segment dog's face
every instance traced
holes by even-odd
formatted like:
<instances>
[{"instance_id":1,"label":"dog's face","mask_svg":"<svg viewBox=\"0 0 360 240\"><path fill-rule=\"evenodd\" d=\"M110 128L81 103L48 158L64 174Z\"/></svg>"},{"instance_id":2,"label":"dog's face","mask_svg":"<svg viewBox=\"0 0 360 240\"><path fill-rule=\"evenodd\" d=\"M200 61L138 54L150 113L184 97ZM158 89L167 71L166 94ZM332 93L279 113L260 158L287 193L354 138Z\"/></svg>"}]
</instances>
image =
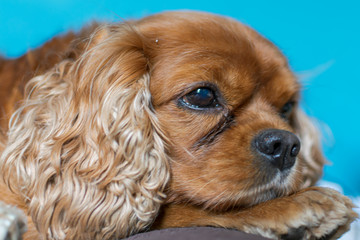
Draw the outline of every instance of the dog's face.
<instances>
[{"instance_id":1,"label":"dog's face","mask_svg":"<svg viewBox=\"0 0 360 240\"><path fill-rule=\"evenodd\" d=\"M211 208L223 210L229 207L250 205L298 190L303 184L303 168L304 156L299 154L300 142L298 128L294 119L297 116L300 86L281 53L269 42L247 27L230 19L198 14L175 14L170 20L167 15L156 18L156 23L144 24L144 32L156 44L149 53L153 65L150 86L154 106L159 120L169 139L169 150L172 177L168 192L170 202L190 202Z\"/></svg>"},{"instance_id":2,"label":"dog's face","mask_svg":"<svg viewBox=\"0 0 360 240\"><path fill-rule=\"evenodd\" d=\"M25 101L13 117L1 163L2 173L10 188L22 196L39 231L44 237L78 239L106 239L110 237L123 237L144 229L153 222L165 197L167 203L184 202L219 211L234 207L248 206L293 192L314 182L321 174L323 159L317 144L316 131L308 119L298 108L300 86L281 53L268 41L249 28L233 20L202 13L164 13L130 23L105 27L94 33L76 60L66 59L50 71L31 80L27 87Z\"/></svg>"}]
</instances>

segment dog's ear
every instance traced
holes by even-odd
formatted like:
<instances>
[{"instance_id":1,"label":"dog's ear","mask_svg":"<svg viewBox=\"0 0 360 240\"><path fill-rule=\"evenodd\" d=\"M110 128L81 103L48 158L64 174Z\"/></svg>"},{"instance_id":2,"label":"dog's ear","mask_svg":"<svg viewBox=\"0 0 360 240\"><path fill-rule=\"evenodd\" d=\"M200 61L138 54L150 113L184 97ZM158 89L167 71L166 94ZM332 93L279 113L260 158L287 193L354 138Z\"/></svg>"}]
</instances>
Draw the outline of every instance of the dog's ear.
<instances>
[{"instance_id":1,"label":"dog's ear","mask_svg":"<svg viewBox=\"0 0 360 240\"><path fill-rule=\"evenodd\" d=\"M165 151L165 140L151 104L151 97L149 86L148 60L144 54L145 39L130 25L124 24L120 26L109 26L97 32L89 41L88 48L76 62L64 61L46 74L33 78L27 86L25 101L13 116L11 120L7 143L1 159L2 174L10 188L15 192L22 195L29 207L29 212L43 237L57 239L107 239L111 237L123 237L148 227L154 219L164 197L163 190L169 178L168 160Z\"/></svg>"},{"instance_id":2,"label":"dog's ear","mask_svg":"<svg viewBox=\"0 0 360 240\"><path fill-rule=\"evenodd\" d=\"M318 179L322 176L323 167L326 161L322 154L320 140L320 132L316 127L311 119L300 109L296 109L294 119L294 123L296 130L297 134L301 140L301 147L300 156L302 160L301 163L301 168L303 180L303 187L308 187L314 185Z\"/></svg>"}]
</instances>

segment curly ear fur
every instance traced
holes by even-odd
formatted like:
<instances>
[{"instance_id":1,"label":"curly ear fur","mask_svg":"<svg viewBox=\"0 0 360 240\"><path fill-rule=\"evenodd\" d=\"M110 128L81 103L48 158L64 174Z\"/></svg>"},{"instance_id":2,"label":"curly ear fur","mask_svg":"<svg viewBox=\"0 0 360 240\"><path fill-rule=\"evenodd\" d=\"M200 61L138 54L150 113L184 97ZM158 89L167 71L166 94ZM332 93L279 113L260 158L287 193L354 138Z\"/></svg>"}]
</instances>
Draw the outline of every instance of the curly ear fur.
<instances>
[{"instance_id":1,"label":"curly ear fur","mask_svg":"<svg viewBox=\"0 0 360 240\"><path fill-rule=\"evenodd\" d=\"M88 48L76 62L64 61L44 75L33 78L27 85L25 101L13 116L10 125L7 144L1 158L3 176L10 188L15 192L22 195L29 208L29 213L32 217L38 230L44 239L107 239L111 237L124 237L147 227L155 217L164 197L163 190L169 179L168 159L165 153L164 138L152 107L147 70L147 60L143 53L144 40L131 26L124 24L116 27L108 26L93 36Z\"/></svg>"},{"instance_id":2,"label":"curly ear fur","mask_svg":"<svg viewBox=\"0 0 360 240\"><path fill-rule=\"evenodd\" d=\"M294 124L298 135L301 140L301 149L300 154L302 166L303 188L311 186L315 184L318 179L322 176L323 166L326 162L321 152L320 142L319 138L320 134L318 130L315 126L311 119L301 110L297 109L295 112L294 120Z\"/></svg>"}]
</instances>

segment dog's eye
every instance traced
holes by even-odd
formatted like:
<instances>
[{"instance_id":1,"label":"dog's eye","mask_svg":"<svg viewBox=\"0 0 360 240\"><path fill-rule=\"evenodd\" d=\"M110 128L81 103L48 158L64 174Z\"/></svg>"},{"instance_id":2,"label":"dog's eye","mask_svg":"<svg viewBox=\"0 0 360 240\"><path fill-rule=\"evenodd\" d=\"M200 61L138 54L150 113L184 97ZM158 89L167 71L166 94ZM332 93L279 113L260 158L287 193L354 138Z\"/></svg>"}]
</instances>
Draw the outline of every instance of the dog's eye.
<instances>
[{"instance_id":1,"label":"dog's eye","mask_svg":"<svg viewBox=\"0 0 360 240\"><path fill-rule=\"evenodd\" d=\"M195 109L211 108L216 107L218 106L218 102L217 102L215 94L213 90L209 88L205 87L201 87L194 90L184 96L179 100L188 107Z\"/></svg>"},{"instance_id":2,"label":"dog's eye","mask_svg":"<svg viewBox=\"0 0 360 240\"><path fill-rule=\"evenodd\" d=\"M280 111L280 113L281 117L285 119L289 119L290 116L293 110L295 103L294 101L290 101L288 102L284 105Z\"/></svg>"}]
</instances>

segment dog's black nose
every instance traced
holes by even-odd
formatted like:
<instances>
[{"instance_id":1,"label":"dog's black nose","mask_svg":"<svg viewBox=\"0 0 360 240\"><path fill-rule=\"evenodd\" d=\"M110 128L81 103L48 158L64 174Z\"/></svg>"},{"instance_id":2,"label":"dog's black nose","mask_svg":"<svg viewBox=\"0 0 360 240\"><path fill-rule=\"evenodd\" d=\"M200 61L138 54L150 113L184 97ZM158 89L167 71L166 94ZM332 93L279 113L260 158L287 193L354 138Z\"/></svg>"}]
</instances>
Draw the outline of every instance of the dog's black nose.
<instances>
[{"instance_id":1,"label":"dog's black nose","mask_svg":"<svg viewBox=\"0 0 360 240\"><path fill-rule=\"evenodd\" d=\"M252 145L256 152L265 160L270 162L274 166L282 170L288 169L292 167L295 163L296 157L300 150L300 141L297 136L290 132L284 130L274 129L268 129L261 132L255 136L252 142Z\"/></svg>"}]
</instances>

